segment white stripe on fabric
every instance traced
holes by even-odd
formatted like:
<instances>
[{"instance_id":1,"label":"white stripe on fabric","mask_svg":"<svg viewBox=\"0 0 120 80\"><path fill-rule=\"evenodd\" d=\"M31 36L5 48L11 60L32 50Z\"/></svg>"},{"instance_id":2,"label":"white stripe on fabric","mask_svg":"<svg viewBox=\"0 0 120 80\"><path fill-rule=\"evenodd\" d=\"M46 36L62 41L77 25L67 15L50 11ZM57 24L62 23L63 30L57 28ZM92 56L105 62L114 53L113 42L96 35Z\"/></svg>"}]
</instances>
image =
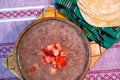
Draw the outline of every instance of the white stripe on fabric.
<instances>
[{"instance_id":1,"label":"white stripe on fabric","mask_svg":"<svg viewBox=\"0 0 120 80\"><path fill-rule=\"evenodd\" d=\"M6 8L0 9L0 11L10 11L21 10L25 10L34 9L45 8L47 6L31 6L27 7L22 7L10 8ZM52 4L51 6L53 6Z\"/></svg>"},{"instance_id":2,"label":"white stripe on fabric","mask_svg":"<svg viewBox=\"0 0 120 80\"><path fill-rule=\"evenodd\" d=\"M4 19L0 20L0 23L5 22L12 22L19 21L23 21L36 20L37 18L38 17L33 17L31 18L24 18L12 19Z\"/></svg>"}]
</instances>

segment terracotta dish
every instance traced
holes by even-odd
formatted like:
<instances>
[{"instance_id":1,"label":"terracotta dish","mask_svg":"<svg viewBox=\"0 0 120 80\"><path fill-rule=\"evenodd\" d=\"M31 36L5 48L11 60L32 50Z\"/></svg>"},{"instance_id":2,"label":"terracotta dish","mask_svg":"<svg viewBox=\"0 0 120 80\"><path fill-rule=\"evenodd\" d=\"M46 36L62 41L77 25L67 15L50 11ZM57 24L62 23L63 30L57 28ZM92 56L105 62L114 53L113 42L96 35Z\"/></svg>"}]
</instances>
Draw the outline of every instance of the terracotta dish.
<instances>
[{"instance_id":1,"label":"terracotta dish","mask_svg":"<svg viewBox=\"0 0 120 80\"><path fill-rule=\"evenodd\" d=\"M16 60L19 72L20 72L20 76L25 80L78 80L83 78L87 72L89 68L91 54L90 56L90 50L88 42L84 34L80 28L76 25L68 21L62 20L64 19L52 18L46 18L44 19L38 20L27 26L20 34L17 40L16 45Z\"/></svg>"}]
</instances>

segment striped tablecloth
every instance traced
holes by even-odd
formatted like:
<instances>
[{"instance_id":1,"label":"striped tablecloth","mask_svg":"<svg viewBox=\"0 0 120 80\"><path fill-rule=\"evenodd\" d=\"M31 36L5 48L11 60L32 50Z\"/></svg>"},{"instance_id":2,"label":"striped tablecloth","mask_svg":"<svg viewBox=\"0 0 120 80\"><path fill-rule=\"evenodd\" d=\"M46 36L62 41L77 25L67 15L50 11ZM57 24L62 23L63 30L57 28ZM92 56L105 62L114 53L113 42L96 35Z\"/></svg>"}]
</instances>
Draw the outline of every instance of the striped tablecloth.
<instances>
[{"instance_id":1,"label":"striped tablecloth","mask_svg":"<svg viewBox=\"0 0 120 80\"><path fill-rule=\"evenodd\" d=\"M40 14L44 7L50 4L52 5L54 4L54 0L0 0L0 80L18 80L18 78L7 69L6 68L2 66L2 63L13 48L17 38L20 32L29 24L37 18ZM115 44L109 49L105 51L105 52L97 62L86 76L84 80L120 80L120 61L120 40L119 42Z\"/></svg>"}]
</instances>

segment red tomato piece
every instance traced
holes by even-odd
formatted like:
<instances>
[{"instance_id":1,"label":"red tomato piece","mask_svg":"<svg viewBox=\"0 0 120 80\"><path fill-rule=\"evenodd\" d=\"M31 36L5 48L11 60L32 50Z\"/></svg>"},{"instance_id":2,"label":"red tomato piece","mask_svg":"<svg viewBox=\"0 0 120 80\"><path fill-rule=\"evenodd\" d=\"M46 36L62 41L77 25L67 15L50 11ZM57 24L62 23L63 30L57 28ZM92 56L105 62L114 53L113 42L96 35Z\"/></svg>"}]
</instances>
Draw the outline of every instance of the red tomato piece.
<instances>
[{"instance_id":1,"label":"red tomato piece","mask_svg":"<svg viewBox=\"0 0 120 80\"><path fill-rule=\"evenodd\" d=\"M59 43L55 43L57 44L55 45L58 50L62 50L62 48L60 42L57 42Z\"/></svg>"},{"instance_id":2,"label":"red tomato piece","mask_svg":"<svg viewBox=\"0 0 120 80\"><path fill-rule=\"evenodd\" d=\"M46 62L44 58L41 60L41 64L46 64Z\"/></svg>"},{"instance_id":3,"label":"red tomato piece","mask_svg":"<svg viewBox=\"0 0 120 80\"><path fill-rule=\"evenodd\" d=\"M59 54L59 50L55 48L52 48L52 52L54 56L58 56Z\"/></svg>"},{"instance_id":4,"label":"red tomato piece","mask_svg":"<svg viewBox=\"0 0 120 80\"><path fill-rule=\"evenodd\" d=\"M61 59L60 60L58 64L59 66L63 67L67 65L67 61L63 58Z\"/></svg>"},{"instance_id":5,"label":"red tomato piece","mask_svg":"<svg viewBox=\"0 0 120 80\"><path fill-rule=\"evenodd\" d=\"M36 67L34 66L30 68L30 73L34 73L36 71Z\"/></svg>"},{"instance_id":6,"label":"red tomato piece","mask_svg":"<svg viewBox=\"0 0 120 80\"><path fill-rule=\"evenodd\" d=\"M51 63L54 63L55 61L55 57L51 57Z\"/></svg>"},{"instance_id":7,"label":"red tomato piece","mask_svg":"<svg viewBox=\"0 0 120 80\"><path fill-rule=\"evenodd\" d=\"M68 53L65 51L61 51L60 54L60 56L64 57L67 56Z\"/></svg>"},{"instance_id":8,"label":"red tomato piece","mask_svg":"<svg viewBox=\"0 0 120 80\"><path fill-rule=\"evenodd\" d=\"M60 63L59 62L62 57L60 56L56 56L55 61L56 59L56 63Z\"/></svg>"},{"instance_id":9,"label":"red tomato piece","mask_svg":"<svg viewBox=\"0 0 120 80\"><path fill-rule=\"evenodd\" d=\"M55 46L53 45L48 45L47 48L49 50L50 50Z\"/></svg>"},{"instance_id":10,"label":"red tomato piece","mask_svg":"<svg viewBox=\"0 0 120 80\"><path fill-rule=\"evenodd\" d=\"M46 48L42 48L42 51L45 53L47 53L49 50L45 47Z\"/></svg>"},{"instance_id":11,"label":"red tomato piece","mask_svg":"<svg viewBox=\"0 0 120 80\"><path fill-rule=\"evenodd\" d=\"M50 63L51 61L51 57L49 56L45 56L45 59L46 63Z\"/></svg>"}]
</instances>

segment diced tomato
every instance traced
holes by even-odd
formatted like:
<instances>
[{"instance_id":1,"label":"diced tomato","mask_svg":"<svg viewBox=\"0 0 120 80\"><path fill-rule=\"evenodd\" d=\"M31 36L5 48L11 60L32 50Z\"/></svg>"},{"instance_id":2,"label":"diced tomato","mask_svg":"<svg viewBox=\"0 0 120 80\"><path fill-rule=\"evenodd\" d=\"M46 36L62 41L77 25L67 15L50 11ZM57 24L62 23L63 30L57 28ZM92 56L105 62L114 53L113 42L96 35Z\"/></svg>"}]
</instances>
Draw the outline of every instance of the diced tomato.
<instances>
[{"instance_id":1,"label":"diced tomato","mask_svg":"<svg viewBox=\"0 0 120 80\"><path fill-rule=\"evenodd\" d=\"M51 57L51 63L54 63L55 61L55 57Z\"/></svg>"},{"instance_id":2,"label":"diced tomato","mask_svg":"<svg viewBox=\"0 0 120 80\"><path fill-rule=\"evenodd\" d=\"M52 48L52 52L54 56L58 56L59 54L59 50L55 48Z\"/></svg>"},{"instance_id":3,"label":"diced tomato","mask_svg":"<svg viewBox=\"0 0 120 80\"><path fill-rule=\"evenodd\" d=\"M42 59L41 62L41 64L46 64L46 63L45 59Z\"/></svg>"},{"instance_id":4,"label":"diced tomato","mask_svg":"<svg viewBox=\"0 0 120 80\"><path fill-rule=\"evenodd\" d=\"M55 46L53 45L48 45L47 48L49 50L50 50Z\"/></svg>"},{"instance_id":5,"label":"diced tomato","mask_svg":"<svg viewBox=\"0 0 120 80\"><path fill-rule=\"evenodd\" d=\"M64 57L67 56L68 53L65 51L61 51L60 54L60 56Z\"/></svg>"},{"instance_id":6,"label":"diced tomato","mask_svg":"<svg viewBox=\"0 0 120 80\"><path fill-rule=\"evenodd\" d=\"M51 68L51 73L52 75L56 74L57 70L56 68Z\"/></svg>"},{"instance_id":7,"label":"diced tomato","mask_svg":"<svg viewBox=\"0 0 120 80\"><path fill-rule=\"evenodd\" d=\"M60 42L57 42L59 43L55 43L57 44L55 45L58 50L62 50L62 48Z\"/></svg>"},{"instance_id":8,"label":"diced tomato","mask_svg":"<svg viewBox=\"0 0 120 80\"><path fill-rule=\"evenodd\" d=\"M44 54L52 56L53 55L52 51L47 49L48 48L44 48L42 49L44 53Z\"/></svg>"},{"instance_id":9,"label":"diced tomato","mask_svg":"<svg viewBox=\"0 0 120 80\"><path fill-rule=\"evenodd\" d=\"M60 56L56 56L56 63L60 63L59 62L62 57Z\"/></svg>"},{"instance_id":10,"label":"diced tomato","mask_svg":"<svg viewBox=\"0 0 120 80\"><path fill-rule=\"evenodd\" d=\"M50 63L51 61L51 57L49 56L45 56L45 59L46 63Z\"/></svg>"},{"instance_id":11,"label":"diced tomato","mask_svg":"<svg viewBox=\"0 0 120 80\"><path fill-rule=\"evenodd\" d=\"M52 50L50 50L47 54L47 55L52 56L53 56Z\"/></svg>"},{"instance_id":12,"label":"diced tomato","mask_svg":"<svg viewBox=\"0 0 120 80\"><path fill-rule=\"evenodd\" d=\"M49 50L45 47L46 48L42 48L42 51L45 53L47 53Z\"/></svg>"},{"instance_id":13,"label":"diced tomato","mask_svg":"<svg viewBox=\"0 0 120 80\"><path fill-rule=\"evenodd\" d=\"M63 58L61 59L60 60L58 64L59 66L63 67L67 65L67 61Z\"/></svg>"},{"instance_id":14,"label":"diced tomato","mask_svg":"<svg viewBox=\"0 0 120 80\"><path fill-rule=\"evenodd\" d=\"M68 53L66 51L62 50L62 46L61 45L59 41L58 43L54 43L49 45L46 47L42 48L42 50L37 54L43 57L40 62L41 63L39 63L33 66L36 66L30 69L32 70L29 71L33 72L37 69L36 68L38 69L41 65L46 64L52 63L50 64L52 64L52 68L53 68L51 71L52 74L56 73L56 69L59 68L61 68L67 65L67 61L65 60L65 56L66 57Z\"/></svg>"},{"instance_id":15,"label":"diced tomato","mask_svg":"<svg viewBox=\"0 0 120 80\"><path fill-rule=\"evenodd\" d=\"M30 68L30 73L34 73L36 71L36 67L34 66Z\"/></svg>"}]
</instances>

